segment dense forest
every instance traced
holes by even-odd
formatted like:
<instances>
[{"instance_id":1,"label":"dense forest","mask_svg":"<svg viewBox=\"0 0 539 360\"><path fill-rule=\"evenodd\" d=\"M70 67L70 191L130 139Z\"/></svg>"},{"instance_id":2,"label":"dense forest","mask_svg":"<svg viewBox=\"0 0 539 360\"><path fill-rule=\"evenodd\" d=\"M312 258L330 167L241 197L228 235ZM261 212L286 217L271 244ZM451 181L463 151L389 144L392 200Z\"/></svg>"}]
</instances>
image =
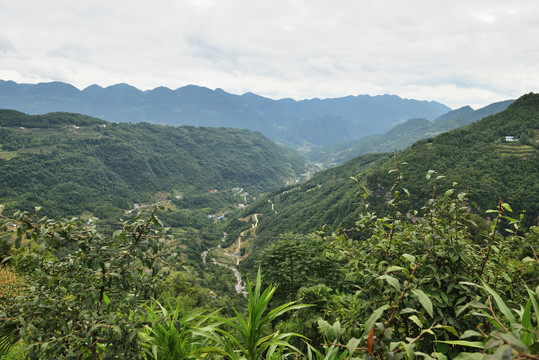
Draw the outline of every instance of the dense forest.
<instances>
[{"instance_id":1,"label":"dense forest","mask_svg":"<svg viewBox=\"0 0 539 360\"><path fill-rule=\"evenodd\" d=\"M146 123L131 124L106 122L98 119L70 113L53 113L45 115L28 115L14 111L0 110L0 198L10 212L16 209L30 210L37 204L43 207L44 214L56 217L79 215L86 212L101 218L116 217L124 211L132 208L134 204L155 203L164 199L176 199L177 195L207 192L213 189L222 190L239 187L255 193L273 189L297 178L305 171L305 161L292 150L275 144L260 134L246 130L184 126L180 127L153 125Z\"/></svg>"},{"instance_id":2,"label":"dense forest","mask_svg":"<svg viewBox=\"0 0 539 360\"><path fill-rule=\"evenodd\" d=\"M124 220L100 224L77 218L56 221L44 215L38 201L24 211L10 211L22 204L6 194L0 218L1 240L8 240L0 270L0 356L16 359L301 359L537 359L539 348L539 230L537 224L539 197L539 95L527 94L516 101L504 111L463 128L420 141L401 152L360 156L342 165L316 174L308 181L282 187L285 176L303 171L303 164L284 148L275 156L286 160L288 173L275 169L261 190L269 193L254 197L234 179L215 173L201 145L220 136L234 139L235 145L215 145L214 149L241 149L242 141L260 143L263 138L248 131L222 129L208 138L209 129L186 127L173 128L146 124L114 124L87 117L85 126L46 120L7 111L0 118L19 116L22 122L15 124L2 120L2 166L24 159L71 158L70 167L77 162L70 154L98 154L99 160L116 159L108 171L126 165L117 175L131 191L152 195L171 185L168 206L154 205L136 209ZM211 180L223 182L222 188L181 175L151 157L187 154L170 145L150 147L141 139L187 141ZM244 163L246 177L256 183L264 174L264 163ZM237 263L247 281L245 299L227 267ZM181 222L170 214L184 210L195 211L205 222ZM30 185L38 166L33 166L17 179ZM192 188L171 186L172 177L193 181ZM84 184L84 175L61 173ZM127 147L134 152L130 157L115 145ZM49 170L54 161L37 163ZM98 151L101 144L114 154ZM150 174L161 174L159 184ZM53 169L42 176L56 176ZM242 207L226 207L242 201Z\"/></svg>"},{"instance_id":3,"label":"dense forest","mask_svg":"<svg viewBox=\"0 0 539 360\"><path fill-rule=\"evenodd\" d=\"M308 181L273 192L244 211L244 216L254 213L261 213L258 229L260 237L271 236L291 230L305 234L318 226L353 228L362 209L362 199L357 193L356 182L350 179L360 173L357 180L371 192L370 205L377 213L384 214L390 209L385 205L393 192L394 176L390 170L395 168L397 160L401 163L401 170L404 177L402 184L413 196L400 205L403 213L423 207L429 197L429 184L424 179L429 170L435 170L441 178L437 185L450 188L455 181L459 191L467 191L475 213L486 216L485 211L498 201L500 197L509 202L517 212L526 211L523 222L527 225L538 225L539 201L539 153L538 149L539 97L533 93L519 99L505 111L472 124L440 135L432 139L421 140L398 154L368 155L353 159L343 165L318 173ZM505 136L513 136L520 141L506 143ZM259 246L265 246L262 239Z\"/></svg>"}]
</instances>

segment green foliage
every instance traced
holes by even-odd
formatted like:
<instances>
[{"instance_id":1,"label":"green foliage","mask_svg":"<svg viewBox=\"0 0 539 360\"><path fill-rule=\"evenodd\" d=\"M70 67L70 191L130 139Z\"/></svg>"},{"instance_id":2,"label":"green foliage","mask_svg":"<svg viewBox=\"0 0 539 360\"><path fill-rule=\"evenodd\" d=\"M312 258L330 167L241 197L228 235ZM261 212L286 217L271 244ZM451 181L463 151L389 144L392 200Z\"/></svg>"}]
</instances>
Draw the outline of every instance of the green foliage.
<instances>
[{"instance_id":1,"label":"green foliage","mask_svg":"<svg viewBox=\"0 0 539 360\"><path fill-rule=\"evenodd\" d=\"M0 142L2 149L16 151L17 155L7 160L0 158L0 198L11 213L20 208L30 212L37 203L41 205L45 214L56 218L79 215L88 212L99 218L117 218L124 210L132 209L134 203L157 203L156 194L162 193L172 200L177 193L207 193L211 189L221 190L242 187L252 192L267 191L283 186L286 179L295 178L304 171L305 162L296 152L274 143L260 134L246 130L221 128L197 128L190 126L174 127L146 124L121 124L109 123L75 114L61 113L33 116L4 111L0 113ZM189 206L196 202L203 202L205 207L216 208L218 195L213 198L186 198L183 202ZM78 128L68 127L65 123L79 126Z\"/></svg>"},{"instance_id":2,"label":"green foliage","mask_svg":"<svg viewBox=\"0 0 539 360\"><path fill-rule=\"evenodd\" d=\"M157 301L158 311L148 308L149 313L146 319L144 319L147 323L139 334L142 348L148 359L159 360L171 360L193 358L202 358L205 353L205 349L208 345L208 339L204 337L196 335L193 330L204 326L209 332L209 329L215 329L217 324L212 324L204 325L210 319L201 312L193 312L181 317L178 307L171 313Z\"/></svg>"},{"instance_id":3,"label":"green foliage","mask_svg":"<svg viewBox=\"0 0 539 360\"><path fill-rule=\"evenodd\" d=\"M429 358L452 358L467 350L466 346L475 346L485 351L497 351L496 344L464 341L477 326L486 334L496 325L475 316L461 316L471 307L489 308L478 303L484 289L492 297L509 324L505 329L516 324L512 311L487 283L495 284L498 291L511 294L512 302L517 304L531 292L522 284L537 282L537 265L533 259L527 260L520 258L521 250L511 252L512 247L524 242L520 230L520 219L513 219L508 215L512 210L509 205L500 201L498 208L488 212L496 215L488 234L479 241L470 237L469 228L474 224L468 220L467 192L458 192L458 186L455 182L452 188L438 196L436 182L444 178L431 170L427 176L433 188L431 197L420 213L412 210L405 217L400 210L409 192L401 186L402 173L400 163L393 173L397 176L393 198L389 202L394 210L393 216L379 217L370 210L369 193L361 186L366 213L362 215L356 225L359 230L369 229L371 236L362 242L347 237L347 232L338 233L318 232L321 237L332 243L330 253L338 253L348 258L347 277L356 290L347 296L342 296L341 305L325 314L326 317L337 317L347 330L342 339L358 339L370 356L381 358L412 358L419 355ZM534 333L531 316L531 304L520 310L523 320L518 328L523 330L529 345L534 346L530 337ZM499 233L503 226L505 233L513 234L506 238ZM483 282L483 287L469 286L475 282ZM521 347L520 351L533 351Z\"/></svg>"},{"instance_id":4,"label":"green foliage","mask_svg":"<svg viewBox=\"0 0 539 360\"><path fill-rule=\"evenodd\" d=\"M137 332L140 325L133 317L137 311L143 310L143 301L158 295L160 281L168 274L168 268L174 261L174 254L169 255L164 264L163 251L165 231L155 214L155 210L140 214L130 221L122 223L122 228L109 237L99 234L94 226L75 219L59 222L25 212L17 212L12 220L4 217L4 221L17 223L19 240L24 237L26 245L13 255L11 261L23 278L28 289L5 303L0 315L3 319L0 326L0 333L15 329L16 336L23 338L31 359L44 358L139 358Z\"/></svg>"},{"instance_id":5,"label":"green foliage","mask_svg":"<svg viewBox=\"0 0 539 360\"><path fill-rule=\"evenodd\" d=\"M262 293L262 278L259 270L254 288L248 280L249 297L248 312L246 319L236 310L236 318L232 320L219 317L212 317L217 321L229 326L232 331L228 331L221 328L202 328L194 332L211 340L217 345L207 351L221 355L228 359L235 360L243 359L247 360L274 359L279 358L283 348L295 348L290 344L289 339L301 335L293 333L287 333L271 332L271 324L278 318L286 313L309 306L290 302L279 306L271 310L267 309L277 287L269 285Z\"/></svg>"},{"instance_id":6,"label":"green foliage","mask_svg":"<svg viewBox=\"0 0 539 360\"><path fill-rule=\"evenodd\" d=\"M270 283L279 284L275 298L281 301L289 301L295 299L300 288L323 284L338 290L342 286L343 278L342 270L343 261L325 256L326 244L318 239L307 239L302 236L291 234L285 234L285 239L274 243L267 247L256 256L258 264L264 275L264 279Z\"/></svg>"},{"instance_id":7,"label":"green foliage","mask_svg":"<svg viewBox=\"0 0 539 360\"><path fill-rule=\"evenodd\" d=\"M460 336L460 340L450 341L442 341L442 343L467 347L483 349L492 353L491 359L520 358L534 358L533 354L539 353L539 285L534 293L529 287L525 286L527 294L522 296L522 300L526 303L525 307L521 305L519 309L511 309L496 291L484 282L481 286L471 284L483 290L487 298L484 302L474 301L469 304L470 309L469 316L487 318L494 329L487 334L483 331L468 330ZM533 323L533 314L535 314L535 327ZM469 338L476 338L471 342Z\"/></svg>"},{"instance_id":8,"label":"green foliage","mask_svg":"<svg viewBox=\"0 0 539 360\"><path fill-rule=\"evenodd\" d=\"M539 113L538 94L529 94L517 100L504 111L474 123L466 127L447 132L428 140L422 140L397 154L400 161L409 163L403 169L404 178L402 186L414 195L401 204L401 212L405 213L420 209L431 197L431 184L424 182L424 175L433 168L445 177L438 180L438 186L450 188L454 180L468 187L468 206L473 207L475 212L484 218L489 216L485 212L502 197L506 203L510 203L515 212L524 214L523 225L527 227L539 223L539 164ZM363 209L354 184L348 180L359 173L358 182L369 190L370 210L382 216L392 212L386 201L393 198L394 177L388 172L395 168L395 155L369 155L353 159L343 165L317 173L308 181L269 195L249 207L248 213L263 213L257 231L261 239L254 244L257 250L264 246L263 237L276 236L292 229L297 233L308 234L312 229L326 225L333 229L344 228L353 229ZM522 133L528 134L533 151L523 155L506 156L497 150L505 135L518 135ZM369 236L368 232L357 232L349 235L357 239L363 239ZM459 192L467 191L463 187Z\"/></svg>"},{"instance_id":9,"label":"green foliage","mask_svg":"<svg viewBox=\"0 0 539 360\"><path fill-rule=\"evenodd\" d=\"M0 238L0 265L4 260L5 258L9 256L11 249L11 245L6 239L2 238Z\"/></svg>"}]
</instances>

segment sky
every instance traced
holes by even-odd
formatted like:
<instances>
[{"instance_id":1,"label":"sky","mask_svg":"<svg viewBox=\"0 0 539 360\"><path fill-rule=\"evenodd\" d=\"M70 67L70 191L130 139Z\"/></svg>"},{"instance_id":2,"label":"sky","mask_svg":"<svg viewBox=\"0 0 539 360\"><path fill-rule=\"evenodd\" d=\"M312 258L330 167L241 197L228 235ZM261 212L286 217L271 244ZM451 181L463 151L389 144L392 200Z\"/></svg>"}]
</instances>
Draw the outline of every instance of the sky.
<instances>
[{"instance_id":1,"label":"sky","mask_svg":"<svg viewBox=\"0 0 539 360\"><path fill-rule=\"evenodd\" d=\"M351 95L371 95L392 94L411 99L438 101L454 109L469 104L475 109L499 101L517 98L526 93L539 91L539 1L535 0L375 0L129 0L0 0L0 79L24 83L63 81L82 89L94 83L104 87L119 83L127 83L143 90L164 86L173 89L192 84L239 94L250 92L274 99L287 98L301 99L341 97Z\"/></svg>"}]
</instances>

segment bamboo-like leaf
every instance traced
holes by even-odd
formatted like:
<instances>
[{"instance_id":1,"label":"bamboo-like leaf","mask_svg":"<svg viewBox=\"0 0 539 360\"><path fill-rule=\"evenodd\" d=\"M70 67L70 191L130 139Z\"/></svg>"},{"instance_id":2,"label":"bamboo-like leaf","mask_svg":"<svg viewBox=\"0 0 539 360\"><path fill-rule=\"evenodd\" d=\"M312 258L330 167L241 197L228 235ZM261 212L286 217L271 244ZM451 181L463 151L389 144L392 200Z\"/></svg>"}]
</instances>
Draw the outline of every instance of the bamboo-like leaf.
<instances>
[{"instance_id":1,"label":"bamboo-like leaf","mask_svg":"<svg viewBox=\"0 0 539 360\"><path fill-rule=\"evenodd\" d=\"M526 331L524 331L521 335L521 339L523 343L527 346L528 346L532 345L533 341L532 333L533 331L531 320L531 300L529 300L522 315L521 324Z\"/></svg>"},{"instance_id":2,"label":"bamboo-like leaf","mask_svg":"<svg viewBox=\"0 0 539 360\"><path fill-rule=\"evenodd\" d=\"M536 295L526 284L524 285L527 291L533 306L537 322L538 325L539 323L539 305L537 299L538 297L539 299L539 294ZM537 288L538 292L539 290L539 285Z\"/></svg>"},{"instance_id":3,"label":"bamboo-like leaf","mask_svg":"<svg viewBox=\"0 0 539 360\"><path fill-rule=\"evenodd\" d=\"M439 340L435 342L450 344L450 345L454 345L470 347L482 349L486 348L483 342L474 342L462 340L458 340L442 341Z\"/></svg>"},{"instance_id":4,"label":"bamboo-like leaf","mask_svg":"<svg viewBox=\"0 0 539 360\"><path fill-rule=\"evenodd\" d=\"M412 292L417 298L423 307L432 318L433 316L433 306L431 301L427 295L422 290L418 289L413 289Z\"/></svg>"},{"instance_id":5,"label":"bamboo-like leaf","mask_svg":"<svg viewBox=\"0 0 539 360\"><path fill-rule=\"evenodd\" d=\"M505 316L509 321L511 325L515 324L516 320L511 311L506 305L501 298L489 285L484 282L482 282L484 287L490 295L492 295L497 305L500 310Z\"/></svg>"}]
</instances>

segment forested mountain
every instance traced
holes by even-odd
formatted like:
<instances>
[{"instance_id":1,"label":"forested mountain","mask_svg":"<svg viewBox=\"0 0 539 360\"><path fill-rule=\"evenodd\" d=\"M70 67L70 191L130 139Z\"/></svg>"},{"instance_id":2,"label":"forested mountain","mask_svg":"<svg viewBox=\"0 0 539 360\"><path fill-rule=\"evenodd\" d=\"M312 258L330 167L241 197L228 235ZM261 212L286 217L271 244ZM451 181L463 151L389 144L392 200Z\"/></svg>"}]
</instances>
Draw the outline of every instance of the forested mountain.
<instances>
[{"instance_id":1,"label":"forested mountain","mask_svg":"<svg viewBox=\"0 0 539 360\"><path fill-rule=\"evenodd\" d=\"M13 110L0 110L0 202L12 210L42 205L54 217L85 213L85 217L57 220L22 212L0 211L0 332L0 358L19 359L87 358L172 359L340 359L533 359L539 348L538 228L528 226L538 223L539 185L539 95L529 93L516 101L504 111L467 126L416 143L397 154L367 154L320 173L305 183L287 186L249 203L242 213L232 209L223 222L208 220L206 204L232 201L246 189L269 191L305 169L302 157L255 132L223 128L114 123L68 112L30 116ZM202 217L212 226L198 227L187 224L164 226L172 211L179 213L183 206L203 207ZM122 212L127 220L88 221L87 212L108 218ZM242 297L241 275L257 280L248 284L248 300ZM123 212L135 202L149 202L142 210ZM471 113L466 108L438 123ZM170 211L155 205L172 198ZM421 128L423 120L412 120L409 124Z\"/></svg>"},{"instance_id":2,"label":"forested mountain","mask_svg":"<svg viewBox=\"0 0 539 360\"><path fill-rule=\"evenodd\" d=\"M305 160L292 150L276 144L259 133L248 130L186 126L176 127L143 123L132 124L107 122L96 118L70 113L52 113L44 115L28 115L12 110L0 110L0 203L6 204L7 210L28 209L42 205L44 213L58 218L88 212L100 217L112 217L120 211L132 208L134 203L155 203L157 194L165 194L170 197L184 193L207 192L213 189L221 190L235 187L258 191L268 191L282 186L305 171Z\"/></svg>"},{"instance_id":3,"label":"forested mountain","mask_svg":"<svg viewBox=\"0 0 539 360\"><path fill-rule=\"evenodd\" d=\"M418 118L410 119L403 123L397 125L383 134L366 137L341 144L331 145L315 149L305 155L312 161L323 164L324 168L341 164L354 157L370 153L387 152L391 152L397 150L401 150L419 140L432 137L444 132L469 124L504 110L514 101L509 100L491 104L485 107L475 110L468 106L455 110L449 112L436 118L432 122L424 118Z\"/></svg>"},{"instance_id":4,"label":"forested mountain","mask_svg":"<svg viewBox=\"0 0 539 360\"><path fill-rule=\"evenodd\" d=\"M126 84L119 84L103 88L95 84L80 91L71 85L59 82L32 84L18 84L12 81L0 81L0 108L14 109L31 114L41 114L49 112L64 111L85 114L116 122L146 122L171 125L185 125L244 128L260 131L273 140L294 147L313 147L344 142L369 135L379 134L410 118L434 119L451 109L441 103L405 99L391 95L375 96L363 95L329 99L316 99L296 101L291 99L272 100L250 93L239 95L230 94L220 89L212 90L207 88L190 85L173 90L162 87L146 91L142 91Z\"/></svg>"},{"instance_id":5,"label":"forested mountain","mask_svg":"<svg viewBox=\"0 0 539 360\"><path fill-rule=\"evenodd\" d=\"M255 250L265 246L267 238L289 231L305 233L325 224L335 229L339 227L354 228L359 215L364 209L358 186L351 178L361 172L357 180L371 192L368 201L372 210L380 214L388 213L387 201L392 198L392 187L397 182L396 173L389 171L400 166L403 177L402 186L410 192L411 198L404 197L399 209L404 214L411 208L418 209L424 205L432 194L432 180L428 181L424 178L430 169L445 177L439 179L437 186L445 190L453 186L453 182L458 182L456 186L459 191L469 192L470 204L476 204L476 211L484 215L485 210L496 207L500 198L511 205L517 214L525 209L524 224L538 224L539 200L539 94L528 94L517 100L504 111L462 128L447 132L430 139L421 140L397 154L369 155L355 158L340 166L320 172L307 182L281 189L262 199L245 211L242 216L260 213L257 234L261 237L255 245ZM518 141L506 142L504 136L514 136Z\"/></svg>"}]
</instances>

